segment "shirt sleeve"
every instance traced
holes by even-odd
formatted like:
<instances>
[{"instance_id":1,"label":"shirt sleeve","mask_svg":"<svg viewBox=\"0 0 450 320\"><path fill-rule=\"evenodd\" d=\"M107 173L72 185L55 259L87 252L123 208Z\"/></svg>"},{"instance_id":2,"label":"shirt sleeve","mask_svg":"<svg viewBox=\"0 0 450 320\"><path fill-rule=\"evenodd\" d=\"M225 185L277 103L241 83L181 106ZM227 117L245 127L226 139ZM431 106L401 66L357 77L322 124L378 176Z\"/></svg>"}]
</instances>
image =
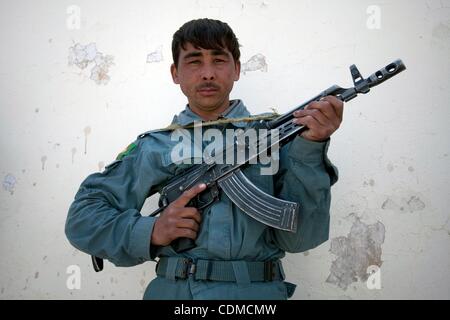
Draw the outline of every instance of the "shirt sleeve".
<instances>
[{"instance_id":1,"label":"shirt sleeve","mask_svg":"<svg viewBox=\"0 0 450 320\"><path fill-rule=\"evenodd\" d=\"M331 196L330 188L338 179L338 170L330 161L327 156L330 140L323 142L313 142L297 136L294 140L280 150L280 168L274 179L276 196L283 199L296 202L300 204L297 229L296 233L273 229L273 239L276 245L286 252L302 252L314 248L329 239L330 208Z\"/></svg>"},{"instance_id":2,"label":"shirt sleeve","mask_svg":"<svg viewBox=\"0 0 450 320\"><path fill-rule=\"evenodd\" d=\"M69 209L65 227L66 236L72 245L83 252L108 260L118 266L133 266L155 258L151 253L156 251L150 245L151 235L156 218L141 215L140 211L147 197L155 192L154 187L161 183L166 176L158 165L161 161L157 154L146 150L142 139L135 142L137 146L130 153L108 165L102 173L95 173L88 176L82 183Z\"/></svg>"}]
</instances>

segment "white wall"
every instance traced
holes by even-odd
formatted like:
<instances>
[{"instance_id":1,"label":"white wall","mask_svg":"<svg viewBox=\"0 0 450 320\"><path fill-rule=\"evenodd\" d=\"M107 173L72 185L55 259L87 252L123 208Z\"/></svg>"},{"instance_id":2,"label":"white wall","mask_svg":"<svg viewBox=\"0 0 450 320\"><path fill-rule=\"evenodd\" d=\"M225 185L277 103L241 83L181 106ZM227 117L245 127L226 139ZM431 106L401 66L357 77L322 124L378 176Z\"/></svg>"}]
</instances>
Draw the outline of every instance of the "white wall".
<instances>
[{"instance_id":1,"label":"white wall","mask_svg":"<svg viewBox=\"0 0 450 320\"><path fill-rule=\"evenodd\" d=\"M366 76L397 58L402 58L409 70L347 104L343 125L333 138L329 155L340 170L340 181L333 189L331 239L314 250L301 254L290 254L284 259L288 280L298 284L294 299L382 299L450 298L449 152L449 112L450 0L324 1L221 0L173 1L15 1L0 2L0 131L2 156L0 162L0 299L80 299L140 299L147 284L154 276L154 263L129 268L117 268L107 262L103 272L97 274L92 270L89 257L70 246L64 235L64 224L68 208L82 180L108 163L141 132L167 125L186 100L169 76L171 36L185 21L201 17L219 18L229 23L240 40L243 64L256 54L265 56L267 70L251 70L265 65L249 65L233 91L232 98L242 98L253 113L265 112L275 106L279 112L285 112L333 84L349 86L351 82L348 66L355 63ZM97 63L88 59L86 68L68 63L71 47L96 43ZM375 263L382 267L371 279L380 276L381 288L370 290L365 282L367 267ZM69 289L66 284L72 264L81 268L81 289ZM100 84L90 78L92 73L104 79ZM154 51L155 62L147 63L147 55ZM142 212L147 215L155 202L151 201Z\"/></svg>"}]
</instances>

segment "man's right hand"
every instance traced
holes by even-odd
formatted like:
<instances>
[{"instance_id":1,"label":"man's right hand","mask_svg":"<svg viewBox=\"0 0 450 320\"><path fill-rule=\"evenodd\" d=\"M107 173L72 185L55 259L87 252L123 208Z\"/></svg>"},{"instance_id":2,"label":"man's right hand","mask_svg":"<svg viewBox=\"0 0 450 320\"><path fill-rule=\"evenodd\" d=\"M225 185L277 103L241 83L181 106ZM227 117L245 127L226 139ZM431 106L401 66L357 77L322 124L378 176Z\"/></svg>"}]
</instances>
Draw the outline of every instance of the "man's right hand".
<instances>
[{"instance_id":1,"label":"man's right hand","mask_svg":"<svg viewBox=\"0 0 450 320\"><path fill-rule=\"evenodd\" d=\"M201 221L201 216L196 207L186 207L190 200L206 188L206 184L199 184L190 189L185 191L179 198L174 201L164 210L160 216L156 219L151 237L151 244L154 245L165 246L169 244L174 240L180 237L186 237L195 240L198 232Z\"/></svg>"}]
</instances>

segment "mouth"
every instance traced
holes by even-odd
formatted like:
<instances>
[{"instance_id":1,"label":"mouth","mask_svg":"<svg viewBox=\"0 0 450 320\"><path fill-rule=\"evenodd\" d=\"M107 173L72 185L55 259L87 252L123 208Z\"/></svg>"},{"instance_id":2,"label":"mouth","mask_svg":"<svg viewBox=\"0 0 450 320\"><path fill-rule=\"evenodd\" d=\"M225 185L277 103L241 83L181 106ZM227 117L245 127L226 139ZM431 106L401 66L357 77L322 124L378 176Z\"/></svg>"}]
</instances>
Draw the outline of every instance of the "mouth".
<instances>
[{"instance_id":1,"label":"mouth","mask_svg":"<svg viewBox=\"0 0 450 320\"><path fill-rule=\"evenodd\" d=\"M210 96L215 95L218 90L216 89L211 88L211 89L204 88L204 89L199 90L197 91L201 94L199 95L206 96Z\"/></svg>"},{"instance_id":2,"label":"mouth","mask_svg":"<svg viewBox=\"0 0 450 320\"><path fill-rule=\"evenodd\" d=\"M210 85L208 86L201 86L197 91L200 95L205 96L211 96L216 94L219 90L220 89L216 86L212 86Z\"/></svg>"}]
</instances>

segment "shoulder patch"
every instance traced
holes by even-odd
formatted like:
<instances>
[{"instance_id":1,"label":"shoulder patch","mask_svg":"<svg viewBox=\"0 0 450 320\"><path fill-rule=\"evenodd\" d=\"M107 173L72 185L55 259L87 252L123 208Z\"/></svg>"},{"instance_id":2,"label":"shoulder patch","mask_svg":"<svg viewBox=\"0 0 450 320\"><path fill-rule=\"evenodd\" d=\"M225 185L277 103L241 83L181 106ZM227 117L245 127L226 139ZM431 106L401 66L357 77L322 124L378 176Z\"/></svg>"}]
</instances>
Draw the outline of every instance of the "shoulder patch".
<instances>
[{"instance_id":1,"label":"shoulder patch","mask_svg":"<svg viewBox=\"0 0 450 320\"><path fill-rule=\"evenodd\" d=\"M121 160L126 156L130 154L137 146L134 142L129 145L120 153L118 155L116 158L116 160Z\"/></svg>"}]
</instances>

